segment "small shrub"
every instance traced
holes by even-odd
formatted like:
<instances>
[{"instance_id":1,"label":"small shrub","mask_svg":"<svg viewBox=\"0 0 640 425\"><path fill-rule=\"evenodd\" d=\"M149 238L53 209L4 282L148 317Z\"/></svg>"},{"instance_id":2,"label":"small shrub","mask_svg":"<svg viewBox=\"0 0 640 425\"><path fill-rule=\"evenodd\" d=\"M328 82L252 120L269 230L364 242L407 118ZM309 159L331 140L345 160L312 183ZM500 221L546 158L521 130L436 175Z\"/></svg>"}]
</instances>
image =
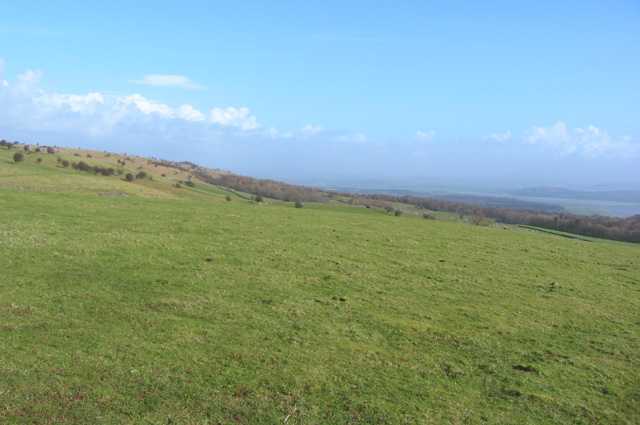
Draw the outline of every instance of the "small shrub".
<instances>
[{"instance_id":1,"label":"small shrub","mask_svg":"<svg viewBox=\"0 0 640 425\"><path fill-rule=\"evenodd\" d=\"M391 205L390 205L388 205L384 207L385 210L387 214L395 210L394 209Z\"/></svg>"},{"instance_id":2,"label":"small shrub","mask_svg":"<svg viewBox=\"0 0 640 425\"><path fill-rule=\"evenodd\" d=\"M41 152L41 148L37 147L35 150L36 153L37 151L37 153Z\"/></svg>"},{"instance_id":3,"label":"small shrub","mask_svg":"<svg viewBox=\"0 0 640 425\"><path fill-rule=\"evenodd\" d=\"M86 157L88 158L92 158L92 155L91 154L87 154Z\"/></svg>"},{"instance_id":4,"label":"small shrub","mask_svg":"<svg viewBox=\"0 0 640 425\"><path fill-rule=\"evenodd\" d=\"M19 163L24 161L24 154L17 152L19 153L15 153L13 157L14 162Z\"/></svg>"},{"instance_id":5,"label":"small shrub","mask_svg":"<svg viewBox=\"0 0 640 425\"><path fill-rule=\"evenodd\" d=\"M0 141L0 146L5 147L7 143L7 141L3 139L3 140Z\"/></svg>"},{"instance_id":6,"label":"small shrub","mask_svg":"<svg viewBox=\"0 0 640 425\"><path fill-rule=\"evenodd\" d=\"M70 166L70 162L67 160L63 160L61 163L64 168L68 168Z\"/></svg>"},{"instance_id":7,"label":"small shrub","mask_svg":"<svg viewBox=\"0 0 640 425\"><path fill-rule=\"evenodd\" d=\"M436 220L436 217L432 215L426 213L421 216L425 219L432 220Z\"/></svg>"},{"instance_id":8,"label":"small shrub","mask_svg":"<svg viewBox=\"0 0 640 425\"><path fill-rule=\"evenodd\" d=\"M192 188L195 187L195 183L193 181L189 180L186 183L187 186Z\"/></svg>"},{"instance_id":9,"label":"small shrub","mask_svg":"<svg viewBox=\"0 0 640 425\"><path fill-rule=\"evenodd\" d=\"M39 163L39 164L43 162L43 159L41 158L37 158L36 162Z\"/></svg>"},{"instance_id":10,"label":"small shrub","mask_svg":"<svg viewBox=\"0 0 640 425\"><path fill-rule=\"evenodd\" d=\"M25 145L23 149L24 149L25 152L30 152L31 149L29 145Z\"/></svg>"},{"instance_id":11,"label":"small shrub","mask_svg":"<svg viewBox=\"0 0 640 425\"><path fill-rule=\"evenodd\" d=\"M135 177L136 179L140 179L141 180L146 178L147 177L147 173L142 171L138 173L137 173Z\"/></svg>"},{"instance_id":12,"label":"small shrub","mask_svg":"<svg viewBox=\"0 0 640 425\"><path fill-rule=\"evenodd\" d=\"M131 173L127 173L125 177L126 181L131 182L133 182L135 178L133 174Z\"/></svg>"},{"instance_id":13,"label":"small shrub","mask_svg":"<svg viewBox=\"0 0 640 425\"><path fill-rule=\"evenodd\" d=\"M9 142L6 145L7 149L10 150L14 147L13 143Z\"/></svg>"},{"instance_id":14,"label":"small shrub","mask_svg":"<svg viewBox=\"0 0 640 425\"><path fill-rule=\"evenodd\" d=\"M395 216L397 217L402 215L404 213L401 210L397 209L394 212Z\"/></svg>"},{"instance_id":15,"label":"small shrub","mask_svg":"<svg viewBox=\"0 0 640 425\"><path fill-rule=\"evenodd\" d=\"M300 201L296 201L294 206L296 207L294 208L302 208L303 206L303 205Z\"/></svg>"},{"instance_id":16,"label":"small shrub","mask_svg":"<svg viewBox=\"0 0 640 425\"><path fill-rule=\"evenodd\" d=\"M60 157L58 157L57 160L58 163L62 163L62 158Z\"/></svg>"},{"instance_id":17,"label":"small shrub","mask_svg":"<svg viewBox=\"0 0 640 425\"><path fill-rule=\"evenodd\" d=\"M55 153L55 149L52 147L47 147L46 150L46 152L50 154L54 154Z\"/></svg>"},{"instance_id":18,"label":"small shrub","mask_svg":"<svg viewBox=\"0 0 640 425\"><path fill-rule=\"evenodd\" d=\"M226 199L227 202L231 202L232 200L232 199L228 194L225 199Z\"/></svg>"},{"instance_id":19,"label":"small shrub","mask_svg":"<svg viewBox=\"0 0 640 425\"><path fill-rule=\"evenodd\" d=\"M263 197L259 195L254 198L255 202L262 203L264 199L263 198Z\"/></svg>"},{"instance_id":20,"label":"small shrub","mask_svg":"<svg viewBox=\"0 0 640 425\"><path fill-rule=\"evenodd\" d=\"M180 184L178 181L175 185L175 188L180 189L182 188L181 182Z\"/></svg>"},{"instance_id":21,"label":"small shrub","mask_svg":"<svg viewBox=\"0 0 640 425\"><path fill-rule=\"evenodd\" d=\"M161 176L165 178L168 176L164 173L162 173Z\"/></svg>"},{"instance_id":22,"label":"small shrub","mask_svg":"<svg viewBox=\"0 0 640 425\"><path fill-rule=\"evenodd\" d=\"M122 169L118 169L117 172L118 175L120 176L124 174L124 171Z\"/></svg>"}]
</instances>

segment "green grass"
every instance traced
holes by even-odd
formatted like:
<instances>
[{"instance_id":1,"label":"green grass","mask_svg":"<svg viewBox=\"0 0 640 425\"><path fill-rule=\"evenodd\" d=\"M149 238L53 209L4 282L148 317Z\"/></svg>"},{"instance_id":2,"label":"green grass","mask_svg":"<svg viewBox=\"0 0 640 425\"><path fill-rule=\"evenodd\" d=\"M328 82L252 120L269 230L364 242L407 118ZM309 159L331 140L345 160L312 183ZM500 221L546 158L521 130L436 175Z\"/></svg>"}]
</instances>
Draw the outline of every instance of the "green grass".
<instances>
[{"instance_id":1,"label":"green grass","mask_svg":"<svg viewBox=\"0 0 640 425\"><path fill-rule=\"evenodd\" d=\"M398 218L373 209L305 204L301 210L287 204L258 205L199 188L176 191L167 184L127 183L130 197L96 197L93 187L121 188L120 180L34 164L11 164L0 156L0 176L20 174L20 187L46 186L55 192L0 187L0 251L3 267L0 283L0 417L4 423L209 423L366 424L466 423L561 424L628 424L636 422L640 395L639 354L640 268L636 248L602 244L403 215Z\"/></svg>"}]
</instances>

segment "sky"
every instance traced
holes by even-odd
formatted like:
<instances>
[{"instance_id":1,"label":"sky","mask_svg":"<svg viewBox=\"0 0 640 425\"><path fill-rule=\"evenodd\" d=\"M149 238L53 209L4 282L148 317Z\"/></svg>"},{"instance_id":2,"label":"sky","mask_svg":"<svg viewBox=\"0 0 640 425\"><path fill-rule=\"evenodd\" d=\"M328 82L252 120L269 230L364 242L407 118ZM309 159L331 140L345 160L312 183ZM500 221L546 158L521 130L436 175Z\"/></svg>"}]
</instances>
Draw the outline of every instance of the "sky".
<instances>
[{"instance_id":1,"label":"sky","mask_svg":"<svg viewBox=\"0 0 640 425\"><path fill-rule=\"evenodd\" d=\"M295 182L353 182L376 179L424 187L446 182L517 186L548 185L577 187L606 182L640 181L640 1L620 1L347 1L111 1L107 2L0 0L0 138L35 144L80 147L196 163L252 176Z\"/></svg>"}]
</instances>

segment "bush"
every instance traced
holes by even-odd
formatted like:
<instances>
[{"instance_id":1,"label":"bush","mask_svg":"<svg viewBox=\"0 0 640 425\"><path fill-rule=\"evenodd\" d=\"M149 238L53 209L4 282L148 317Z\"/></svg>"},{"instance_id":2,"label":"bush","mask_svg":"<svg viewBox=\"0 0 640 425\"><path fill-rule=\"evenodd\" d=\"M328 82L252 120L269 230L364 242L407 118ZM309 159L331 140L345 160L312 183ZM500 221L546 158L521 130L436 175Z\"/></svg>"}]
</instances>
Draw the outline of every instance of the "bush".
<instances>
[{"instance_id":1,"label":"bush","mask_svg":"<svg viewBox=\"0 0 640 425\"><path fill-rule=\"evenodd\" d=\"M92 158L92 155L91 154L87 154L86 157L88 158Z\"/></svg>"},{"instance_id":2,"label":"bush","mask_svg":"<svg viewBox=\"0 0 640 425\"><path fill-rule=\"evenodd\" d=\"M23 149L24 149L25 152L30 152L31 149L29 145L25 145Z\"/></svg>"},{"instance_id":3,"label":"bush","mask_svg":"<svg viewBox=\"0 0 640 425\"><path fill-rule=\"evenodd\" d=\"M185 183L188 187L194 188L192 187L195 187L195 183L193 181L189 180Z\"/></svg>"},{"instance_id":4,"label":"bush","mask_svg":"<svg viewBox=\"0 0 640 425\"><path fill-rule=\"evenodd\" d=\"M46 152L50 154L54 154L55 153L55 149L52 147L47 147L46 150Z\"/></svg>"},{"instance_id":5,"label":"bush","mask_svg":"<svg viewBox=\"0 0 640 425\"><path fill-rule=\"evenodd\" d=\"M295 208L302 208L303 206L303 205L300 201L296 201L295 204Z\"/></svg>"},{"instance_id":6,"label":"bush","mask_svg":"<svg viewBox=\"0 0 640 425\"><path fill-rule=\"evenodd\" d=\"M392 206L388 205L384 207L385 210L387 214L395 210L394 209Z\"/></svg>"},{"instance_id":7,"label":"bush","mask_svg":"<svg viewBox=\"0 0 640 425\"><path fill-rule=\"evenodd\" d=\"M78 169L81 171L87 172L89 171L91 167L86 163L84 161L80 161L77 165L77 169Z\"/></svg>"},{"instance_id":8,"label":"bush","mask_svg":"<svg viewBox=\"0 0 640 425\"><path fill-rule=\"evenodd\" d=\"M5 145L6 147L7 141L3 139L3 140L0 141L0 146L4 147Z\"/></svg>"},{"instance_id":9,"label":"bush","mask_svg":"<svg viewBox=\"0 0 640 425\"><path fill-rule=\"evenodd\" d=\"M62 166L66 168L70 166L70 162L68 160L64 160L62 161L61 162Z\"/></svg>"},{"instance_id":10,"label":"bush","mask_svg":"<svg viewBox=\"0 0 640 425\"><path fill-rule=\"evenodd\" d=\"M41 153L41 150L38 146L35 150L35 152L39 153L40 151Z\"/></svg>"},{"instance_id":11,"label":"bush","mask_svg":"<svg viewBox=\"0 0 640 425\"><path fill-rule=\"evenodd\" d=\"M425 219L432 220L436 220L436 217L432 215L426 213L421 216Z\"/></svg>"},{"instance_id":12,"label":"bush","mask_svg":"<svg viewBox=\"0 0 640 425\"><path fill-rule=\"evenodd\" d=\"M18 152L14 154L13 158L16 163L25 161L24 160L24 154Z\"/></svg>"},{"instance_id":13,"label":"bush","mask_svg":"<svg viewBox=\"0 0 640 425\"><path fill-rule=\"evenodd\" d=\"M122 169L118 169L117 172L118 175L120 176L124 174L124 171Z\"/></svg>"},{"instance_id":14,"label":"bush","mask_svg":"<svg viewBox=\"0 0 640 425\"><path fill-rule=\"evenodd\" d=\"M133 174L131 173L127 173L125 177L126 181L131 182L133 182L135 178Z\"/></svg>"},{"instance_id":15,"label":"bush","mask_svg":"<svg viewBox=\"0 0 640 425\"><path fill-rule=\"evenodd\" d=\"M142 171L140 172L138 172L135 177L137 179L145 179L147 177L147 173Z\"/></svg>"},{"instance_id":16,"label":"bush","mask_svg":"<svg viewBox=\"0 0 640 425\"><path fill-rule=\"evenodd\" d=\"M397 217L403 214L403 212L401 210L397 209L394 212L395 216Z\"/></svg>"},{"instance_id":17,"label":"bush","mask_svg":"<svg viewBox=\"0 0 640 425\"><path fill-rule=\"evenodd\" d=\"M175 188L180 189L182 188L181 182L180 184L179 182L175 184Z\"/></svg>"},{"instance_id":18,"label":"bush","mask_svg":"<svg viewBox=\"0 0 640 425\"><path fill-rule=\"evenodd\" d=\"M226 199L227 202L231 202L232 200L232 199L228 194L225 199Z\"/></svg>"},{"instance_id":19,"label":"bush","mask_svg":"<svg viewBox=\"0 0 640 425\"><path fill-rule=\"evenodd\" d=\"M42 163L43 161L43 159L41 158L37 158L37 163Z\"/></svg>"},{"instance_id":20,"label":"bush","mask_svg":"<svg viewBox=\"0 0 640 425\"><path fill-rule=\"evenodd\" d=\"M255 202L262 203L264 199L262 198L264 197L257 195L254 199Z\"/></svg>"}]
</instances>

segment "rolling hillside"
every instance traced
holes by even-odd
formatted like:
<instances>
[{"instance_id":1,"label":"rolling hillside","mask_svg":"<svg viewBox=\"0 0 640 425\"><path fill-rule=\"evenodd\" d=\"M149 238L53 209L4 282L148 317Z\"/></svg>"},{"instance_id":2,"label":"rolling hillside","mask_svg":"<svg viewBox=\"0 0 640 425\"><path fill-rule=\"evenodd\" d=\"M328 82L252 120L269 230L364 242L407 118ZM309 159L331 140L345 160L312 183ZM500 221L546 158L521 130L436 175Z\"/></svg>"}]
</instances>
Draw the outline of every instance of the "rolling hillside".
<instances>
[{"instance_id":1,"label":"rolling hillside","mask_svg":"<svg viewBox=\"0 0 640 425\"><path fill-rule=\"evenodd\" d=\"M247 196L197 182L188 187L189 170L153 164L152 160L110 153L74 150L25 154L24 163L11 160L16 150L0 149L0 251L3 266L0 281L0 417L5 423L285 424L460 424L506 423L529 424L630 424L638 420L640 379L640 268L638 247L588 242L500 227L482 227L449 220L426 220L415 214L389 215L384 210L334 203L305 205L301 209L288 202L251 202ZM115 169L111 177L64 166L58 159ZM126 173L147 175L128 183Z\"/></svg>"}]
</instances>

